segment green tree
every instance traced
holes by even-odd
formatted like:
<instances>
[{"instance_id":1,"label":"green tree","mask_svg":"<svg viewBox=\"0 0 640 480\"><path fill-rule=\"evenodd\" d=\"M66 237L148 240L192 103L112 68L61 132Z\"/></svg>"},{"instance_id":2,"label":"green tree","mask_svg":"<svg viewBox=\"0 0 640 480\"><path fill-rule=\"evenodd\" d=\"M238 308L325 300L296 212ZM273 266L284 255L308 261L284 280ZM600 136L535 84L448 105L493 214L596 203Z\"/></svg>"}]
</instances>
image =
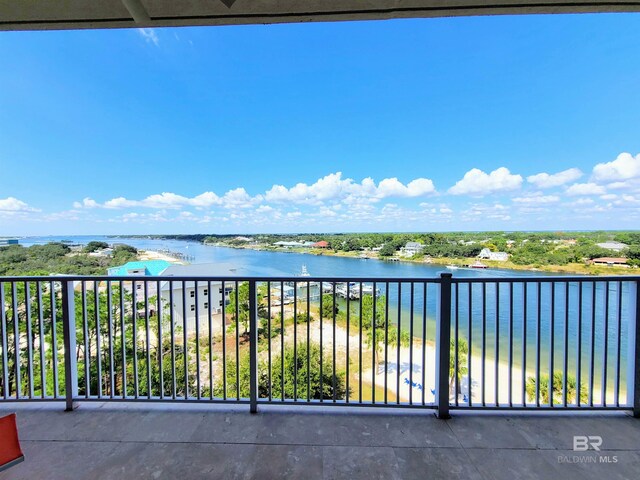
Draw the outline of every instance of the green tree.
<instances>
[{"instance_id":1,"label":"green tree","mask_svg":"<svg viewBox=\"0 0 640 480\"><path fill-rule=\"evenodd\" d=\"M109 246L106 242L96 241L90 241L83 249L83 253L88 253L95 252L95 251L108 248Z\"/></svg>"},{"instance_id":2,"label":"green tree","mask_svg":"<svg viewBox=\"0 0 640 480\"><path fill-rule=\"evenodd\" d=\"M449 374L450 378L449 385L449 391L450 395L455 394L456 381L458 383L457 387L457 391L460 392L460 380L467 372L467 359L469 351L467 343L465 339L459 338L457 347L458 357L458 361L457 366L455 357L456 351L456 347L454 339L451 339L450 344L450 362Z\"/></svg>"},{"instance_id":3,"label":"green tree","mask_svg":"<svg viewBox=\"0 0 640 480\"><path fill-rule=\"evenodd\" d=\"M343 371L337 371L334 378L331 359L327 354L320 362L320 348L318 344L312 342L309 347L305 342L297 345L295 353L292 345L286 345L284 355L284 372L280 367L282 358L278 355L272 358L272 379L269 385L268 368L267 361L259 361L258 396L264 398L269 395L269 386L273 397L277 398L282 397L282 385L284 381L284 393L286 399L294 398L294 385L298 398L307 398L307 386L309 385L309 399L333 399L335 394L336 399L346 399L345 375ZM240 355L239 371L235 360L228 360L226 366L226 381L227 395L235 395L239 391L240 397L249 397L250 391L250 373L249 354ZM214 385L214 395L218 397L223 396L224 383L219 382ZM320 365L322 365L322 375L320 375ZM239 378L239 384L236 378L236 373Z\"/></svg>"},{"instance_id":4,"label":"green tree","mask_svg":"<svg viewBox=\"0 0 640 480\"><path fill-rule=\"evenodd\" d=\"M563 403L563 373L559 371L555 371L553 377L553 403L558 404ZM549 404L549 375L542 374L540 377L539 393L541 402L545 404ZM567 403L575 403L576 399L577 383L575 377L567 375ZM526 390L529 401L536 401L536 387L537 383L535 377L527 377ZM580 398L581 403L586 403L588 399L588 395L585 389L581 389Z\"/></svg>"},{"instance_id":5,"label":"green tree","mask_svg":"<svg viewBox=\"0 0 640 480\"><path fill-rule=\"evenodd\" d=\"M327 319L331 319L336 316L340 313L340 309L337 302L334 302L334 298L332 294L322 294L322 318Z\"/></svg>"}]
</instances>

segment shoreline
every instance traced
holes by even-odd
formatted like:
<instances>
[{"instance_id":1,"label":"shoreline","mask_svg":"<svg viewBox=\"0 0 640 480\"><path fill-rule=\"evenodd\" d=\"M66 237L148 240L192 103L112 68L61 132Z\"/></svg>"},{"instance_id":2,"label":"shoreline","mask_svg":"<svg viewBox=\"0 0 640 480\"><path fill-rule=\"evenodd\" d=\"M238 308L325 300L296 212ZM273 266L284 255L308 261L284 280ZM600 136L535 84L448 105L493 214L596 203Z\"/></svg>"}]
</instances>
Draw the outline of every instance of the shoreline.
<instances>
[{"instance_id":1,"label":"shoreline","mask_svg":"<svg viewBox=\"0 0 640 480\"><path fill-rule=\"evenodd\" d=\"M362 252L355 254L337 252L327 249L291 249L267 248L251 246L239 246L225 245L201 242L202 244L207 246L279 253L294 253L306 255L339 257L357 260L373 260L385 262L397 262L424 265L436 265L440 266L453 265L463 268L477 260L476 258L465 258L431 257L429 263L423 259L415 259L399 257L388 257L393 259L380 258L376 255L367 255ZM504 262L481 260L491 270L539 272L589 276L610 275L638 276L638 268L604 267L573 263L565 265L518 265L509 261Z\"/></svg>"}]
</instances>

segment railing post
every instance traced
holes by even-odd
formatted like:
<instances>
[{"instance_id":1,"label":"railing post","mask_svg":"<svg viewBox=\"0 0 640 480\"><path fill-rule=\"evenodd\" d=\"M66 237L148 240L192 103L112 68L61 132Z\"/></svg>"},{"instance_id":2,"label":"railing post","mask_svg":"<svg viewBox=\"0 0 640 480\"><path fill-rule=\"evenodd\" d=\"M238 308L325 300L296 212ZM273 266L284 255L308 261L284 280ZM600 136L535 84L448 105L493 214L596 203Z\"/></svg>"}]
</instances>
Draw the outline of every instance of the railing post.
<instances>
[{"instance_id":1,"label":"railing post","mask_svg":"<svg viewBox=\"0 0 640 480\"><path fill-rule=\"evenodd\" d=\"M77 364L75 352L76 342L75 313L74 281L62 281L62 303L63 325L64 358L65 374L65 386L66 406L65 411L72 411L74 408L73 401L77 396L78 391L77 370Z\"/></svg>"},{"instance_id":2,"label":"railing post","mask_svg":"<svg viewBox=\"0 0 640 480\"><path fill-rule=\"evenodd\" d=\"M258 380L257 375L258 349L258 330L257 326L258 310L258 304L256 280L249 280L249 315L250 337L249 343L250 349L250 413L257 413Z\"/></svg>"},{"instance_id":3,"label":"railing post","mask_svg":"<svg viewBox=\"0 0 640 480\"><path fill-rule=\"evenodd\" d=\"M436 327L436 374L437 416L441 419L446 419L450 418L449 409L449 381L450 359L451 312L452 273L441 273L439 286L440 292L440 296L437 310Z\"/></svg>"},{"instance_id":4,"label":"railing post","mask_svg":"<svg viewBox=\"0 0 640 480\"><path fill-rule=\"evenodd\" d=\"M628 402L633 408L633 416L640 419L640 335L638 329L640 322L640 280L630 282L629 295L629 313L628 336L629 342L628 361L627 396L631 397Z\"/></svg>"}]
</instances>

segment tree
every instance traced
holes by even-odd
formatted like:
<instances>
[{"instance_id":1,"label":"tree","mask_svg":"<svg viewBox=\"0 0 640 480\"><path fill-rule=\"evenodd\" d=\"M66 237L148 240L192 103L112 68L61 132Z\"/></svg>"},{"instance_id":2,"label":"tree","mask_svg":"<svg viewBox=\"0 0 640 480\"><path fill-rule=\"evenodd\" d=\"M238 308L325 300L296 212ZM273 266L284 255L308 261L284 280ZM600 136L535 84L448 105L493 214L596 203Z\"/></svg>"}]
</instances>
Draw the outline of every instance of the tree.
<instances>
[{"instance_id":1,"label":"tree","mask_svg":"<svg viewBox=\"0 0 640 480\"><path fill-rule=\"evenodd\" d=\"M450 395L455 394L456 381L458 383L457 387L457 391L460 392L460 378L467 373L467 357L469 352L467 343L465 339L459 338L457 347L458 357L457 370L456 367L456 347L454 339L451 339L450 344L450 362L449 374L450 378L449 387L449 391Z\"/></svg>"},{"instance_id":2,"label":"tree","mask_svg":"<svg viewBox=\"0 0 640 480\"><path fill-rule=\"evenodd\" d=\"M83 249L83 253L88 253L95 252L95 251L108 248L109 246L106 242L96 241L90 241Z\"/></svg>"},{"instance_id":3,"label":"tree","mask_svg":"<svg viewBox=\"0 0 640 480\"><path fill-rule=\"evenodd\" d=\"M298 344L295 353L293 345L286 345L284 355L284 371L280 368L282 357L277 355L272 358L272 371L271 384L269 384L269 368L266 361L261 361L258 366L258 395L263 398L269 396L269 389L271 385L271 395L276 398L281 397L283 393L282 386L284 382L284 396L289 399L294 398L294 393L300 398L307 398L307 389L309 385L309 399L334 399L344 399L347 395L344 372L338 371L333 376L333 368L331 358L327 354L320 362L320 348L318 344L312 342L309 346L305 343ZM235 360L228 360L226 366L226 381L227 395L235 395L239 391L240 397L250 397L250 362L249 355L245 354L240 357L239 371ZM214 387L214 395L218 397L223 396L224 383L218 382ZM320 365L322 365L322 375L320 375ZM236 374L240 378L237 384Z\"/></svg>"},{"instance_id":4,"label":"tree","mask_svg":"<svg viewBox=\"0 0 640 480\"><path fill-rule=\"evenodd\" d=\"M382 257L386 257L393 256L395 253L397 249L396 248L393 244L389 243L385 243L385 244L381 249L379 252L379 256Z\"/></svg>"},{"instance_id":5,"label":"tree","mask_svg":"<svg viewBox=\"0 0 640 480\"><path fill-rule=\"evenodd\" d=\"M330 294L322 294L322 318L327 319L331 319L339 314L340 310L337 302L334 302L334 297Z\"/></svg>"},{"instance_id":6,"label":"tree","mask_svg":"<svg viewBox=\"0 0 640 480\"><path fill-rule=\"evenodd\" d=\"M563 403L563 373L559 371L555 371L553 377L553 403L558 404ZM545 404L549 404L549 376L544 374L540 376L539 394L541 402ZM568 375L566 387L567 389L567 403L575 403L576 398L577 384L575 377ZM532 402L536 400L536 387L537 383L535 377L527 377L526 390L528 398ZM580 395L580 403L586 403L588 399L588 395L585 389L582 389Z\"/></svg>"}]
</instances>

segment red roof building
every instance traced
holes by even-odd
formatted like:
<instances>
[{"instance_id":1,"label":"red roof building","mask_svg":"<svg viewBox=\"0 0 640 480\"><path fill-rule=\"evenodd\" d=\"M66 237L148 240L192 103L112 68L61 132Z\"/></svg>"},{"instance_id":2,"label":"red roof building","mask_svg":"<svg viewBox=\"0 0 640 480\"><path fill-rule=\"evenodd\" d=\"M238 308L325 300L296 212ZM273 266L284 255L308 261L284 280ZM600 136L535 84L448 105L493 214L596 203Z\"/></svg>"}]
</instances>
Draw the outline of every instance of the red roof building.
<instances>
[{"instance_id":1,"label":"red roof building","mask_svg":"<svg viewBox=\"0 0 640 480\"><path fill-rule=\"evenodd\" d=\"M320 241L314 244L313 243L313 247L318 248L328 248L329 245L327 241Z\"/></svg>"}]
</instances>

